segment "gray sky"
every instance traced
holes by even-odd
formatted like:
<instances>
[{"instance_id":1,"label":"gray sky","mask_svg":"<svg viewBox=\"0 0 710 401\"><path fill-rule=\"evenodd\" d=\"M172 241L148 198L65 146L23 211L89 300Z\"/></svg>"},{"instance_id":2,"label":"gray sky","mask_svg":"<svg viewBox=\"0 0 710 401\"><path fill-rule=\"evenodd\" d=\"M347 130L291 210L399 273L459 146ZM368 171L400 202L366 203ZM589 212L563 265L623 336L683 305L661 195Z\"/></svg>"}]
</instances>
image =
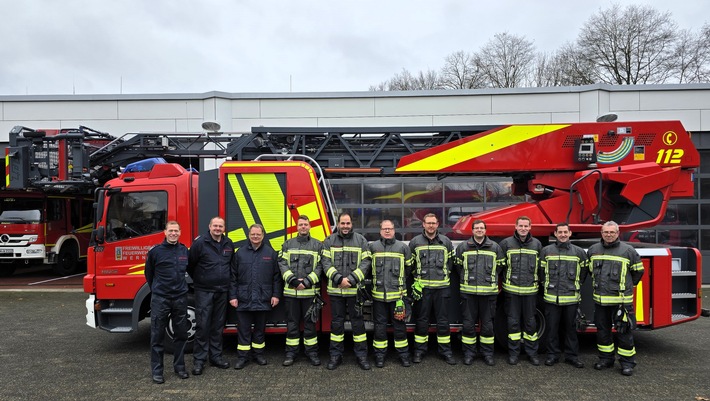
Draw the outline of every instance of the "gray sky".
<instances>
[{"instance_id":1,"label":"gray sky","mask_svg":"<svg viewBox=\"0 0 710 401\"><path fill-rule=\"evenodd\" d=\"M277 92L362 91L391 77L405 68L414 73L443 66L445 56L459 50L476 51L497 33L506 32L524 37L534 42L537 51L552 51L577 37L579 30L591 15L612 5L613 1L535 0L454 1L450 0L332 0L328 1L212 0L0 0L0 29L3 39L0 45L0 95L154 93L176 93L217 91L234 92ZM647 4L662 12L669 11L680 28L697 32L710 16L710 1L706 0L618 0L619 5Z\"/></svg>"}]
</instances>

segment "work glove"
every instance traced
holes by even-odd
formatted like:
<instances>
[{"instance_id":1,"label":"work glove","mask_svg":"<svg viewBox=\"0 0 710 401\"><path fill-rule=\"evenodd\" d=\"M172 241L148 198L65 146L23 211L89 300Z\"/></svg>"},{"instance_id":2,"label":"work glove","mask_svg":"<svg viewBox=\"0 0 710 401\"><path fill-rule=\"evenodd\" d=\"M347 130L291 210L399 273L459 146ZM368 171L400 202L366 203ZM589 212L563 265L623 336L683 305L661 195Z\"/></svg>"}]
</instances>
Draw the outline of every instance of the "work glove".
<instances>
[{"instance_id":1,"label":"work glove","mask_svg":"<svg viewBox=\"0 0 710 401\"><path fill-rule=\"evenodd\" d=\"M414 301L419 301L422 297L423 288L420 280L419 279L415 279L413 284L411 288L412 290L411 294Z\"/></svg>"},{"instance_id":2,"label":"work glove","mask_svg":"<svg viewBox=\"0 0 710 401\"><path fill-rule=\"evenodd\" d=\"M393 317L395 320L404 321L406 314L406 308L403 299L402 300L401 298L396 301L394 311Z\"/></svg>"}]
</instances>

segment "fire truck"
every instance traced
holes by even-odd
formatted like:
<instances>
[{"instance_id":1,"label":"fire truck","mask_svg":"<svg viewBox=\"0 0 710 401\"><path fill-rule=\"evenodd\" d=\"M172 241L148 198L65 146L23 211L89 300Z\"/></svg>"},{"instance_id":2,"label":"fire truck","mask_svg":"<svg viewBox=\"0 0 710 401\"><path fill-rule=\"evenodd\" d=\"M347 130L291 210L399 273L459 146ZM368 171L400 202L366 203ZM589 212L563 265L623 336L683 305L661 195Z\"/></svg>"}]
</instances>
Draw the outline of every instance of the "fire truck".
<instances>
[{"instance_id":1,"label":"fire truck","mask_svg":"<svg viewBox=\"0 0 710 401\"><path fill-rule=\"evenodd\" d=\"M115 333L132 332L149 313L150 292L142 275L147 249L163 240L162 230L167 219L180 221L185 244L206 229L209 218L217 214L225 216L228 234L238 245L247 240L245 229L253 222L264 224L270 244L278 250L285 239L296 235L296 215L307 214L312 220L314 237L322 239L329 235L336 210L328 181L334 177L395 176L405 180L411 175L495 175L512 177L514 193L526 195L528 201L463 217L454 228L459 235L470 235L470 221L483 217L493 238L511 235L515 218L524 214L532 219L534 234L546 243L557 222L568 221L578 240L598 238L601 222L615 220L624 231L651 227L662 219L670 200L693 195L692 174L699 164L699 156L683 126L677 121L650 122L606 122L536 125L361 128L253 128L251 133L228 135L216 131L197 134L134 134L95 151L90 155L91 175L146 157L155 158L127 167L122 174L95 189L96 213L88 255L88 272L84 279L88 325ZM701 261L699 251L691 248L637 244L647 272L635 293L636 313L640 329L655 329L696 319L700 313ZM230 159L215 170L198 173L180 163L166 163L154 157L162 155L188 159L210 157ZM285 332L284 311L277 307L268 318L271 332ZM457 294L451 298L454 332L460 329ZM585 315L592 316L589 282L583 290ZM236 331L234 312L230 310L225 331ZM329 331L328 319L320 319L320 330ZM544 315L538 314L540 332L544 332ZM454 278L452 288L459 288Z\"/></svg>"},{"instance_id":2,"label":"fire truck","mask_svg":"<svg viewBox=\"0 0 710 401\"><path fill-rule=\"evenodd\" d=\"M76 180L69 184L72 179L86 174L86 167L81 162L92 148L108 143L112 138L108 135L83 126L76 129L48 130L36 130L18 126L11 131L9 137L10 146L6 152L6 183L0 194L0 276L11 276L17 267L40 264L49 264L58 275L69 275L79 271L80 263L85 260L93 221L93 198L91 192L95 184Z\"/></svg>"}]
</instances>

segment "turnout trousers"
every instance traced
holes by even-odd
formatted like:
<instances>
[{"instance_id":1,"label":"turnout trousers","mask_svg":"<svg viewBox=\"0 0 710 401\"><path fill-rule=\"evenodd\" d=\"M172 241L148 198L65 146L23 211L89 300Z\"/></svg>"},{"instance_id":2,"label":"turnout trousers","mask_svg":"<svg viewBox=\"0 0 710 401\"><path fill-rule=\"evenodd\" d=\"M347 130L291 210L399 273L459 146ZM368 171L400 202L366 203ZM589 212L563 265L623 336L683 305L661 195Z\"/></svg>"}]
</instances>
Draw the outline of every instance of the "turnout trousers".
<instances>
[{"instance_id":1,"label":"turnout trousers","mask_svg":"<svg viewBox=\"0 0 710 401\"><path fill-rule=\"evenodd\" d=\"M203 363L209 358L210 361L220 360L222 356L223 346L223 332L226 318L227 302L227 292L211 292L195 290L196 327L195 340L193 355L194 361Z\"/></svg>"},{"instance_id":2,"label":"turnout trousers","mask_svg":"<svg viewBox=\"0 0 710 401\"><path fill-rule=\"evenodd\" d=\"M575 322L578 304L564 305L559 305L544 303L547 328L547 355L559 360L561 353L560 338L560 334L562 334L564 341L565 360L578 360L579 344Z\"/></svg>"},{"instance_id":3,"label":"turnout trousers","mask_svg":"<svg viewBox=\"0 0 710 401\"><path fill-rule=\"evenodd\" d=\"M182 296L175 298L166 298L153 294L151 298L151 369L153 375L163 375L164 367L163 363L164 355L164 347L165 331L170 319L172 322L174 333L174 344L175 348L173 358L173 366L175 371L185 371L185 365L184 357L186 341L188 337L187 306L187 295Z\"/></svg>"},{"instance_id":4,"label":"turnout trousers","mask_svg":"<svg viewBox=\"0 0 710 401\"><path fill-rule=\"evenodd\" d=\"M450 328L449 324L448 311L450 295L449 287L433 289L429 288L424 288L422 294L422 298L414 303L416 316L415 335L415 351L423 354L427 352L428 345L429 323L432 311L433 311L436 320L438 353L443 356L452 355L450 339Z\"/></svg>"},{"instance_id":5,"label":"turnout trousers","mask_svg":"<svg viewBox=\"0 0 710 401\"><path fill-rule=\"evenodd\" d=\"M305 353L309 355L318 355L318 341L316 328L316 324L305 319L306 312L313 303L313 297L303 298L284 297L287 316L287 330L285 351L287 356L295 357L299 353L301 332L300 328L303 321L303 332Z\"/></svg>"},{"instance_id":6,"label":"turnout trousers","mask_svg":"<svg viewBox=\"0 0 710 401\"><path fill-rule=\"evenodd\" d=\"M254 354L263 354L265 346L265 328L268 311L241 311L237 310L238 338L237 355L239 359L249 360L250 351Z\"/></svg>"},{"instance_id":7,"label":"turnout trousers","mask_svg":"<svg viewBox=\"0 0 710 401\"><path fill-rule=\"evenodd\" d=\"M330 358L338 357L342 357L344 352L344 328L346 316L349 316L352 328L355 355L359 358L367 357L367 338L364 321L362 315L358 316L355 307L356 300L355 296L348 297L334 296L330 296L331 313Z\"/></svg>"},{"instance_id":8,"label":"turnout trousers","mask_svg":"<svg viewBox=\"0 0 710 401\"><path fill-rule=\"evenodd\" d=\"M535 318L536 311L537 295L522 295L512 294L505 292L505 310L507 317L508 339L509 356L519 356L521 352L520 342L522 338L526 354L530 356L537 356L538 346L538 339L537 326ZM521 315L522 317L522 331L521 328Z\"/></svg>"},{"instance_id":9,"label":"turnout trousers","mask_svg":"<svg viewBox=\"0 0 710 401\"><path fill-rule=\"evenodd\" d=\"M493 356L495 335L494 330L493 318L496 312L496 303L497 295L479 295L462 293L462 316L463 320L462 345L464 356L476 356L477 341L475 325L480 321L480 351L483 356Z\"/></svg>"},{"instance_id":10,"label":"turnout trousers","mask_svg":"<svg viewBox=\"0 0 710 401\"><path fill-rule=\"evenodd\" d=\"M388 322L392 323L395 348L401 357L408 356L408 344L406 328L406 324L404 321L393 319L396 301L386 302L375 300L373 304L374 331L373 346L375 355L383 357L386 355L388 346L387 327Z\"/></svg>"},{"instance_id":11,"label":"turnout trousers","mask_svg":"<svg viewBox=\"0 0 710 401\"><path fill-rule=\"evenodd\" d=\"M615 349L612 331L614 317L620 305L603 305L595 304L595 310L594 321L597 328L596 338L600 361L605 362L613 362L615 358L614 353ZM616 333L617 341L616 351L622 368L632 368L636 366L635 357L635 349L632 330L626 333ZM632 320L632 327L635 327L635 314L632 306L626 306L629 312L629 316Z\"/></svg>"}]
</instances>

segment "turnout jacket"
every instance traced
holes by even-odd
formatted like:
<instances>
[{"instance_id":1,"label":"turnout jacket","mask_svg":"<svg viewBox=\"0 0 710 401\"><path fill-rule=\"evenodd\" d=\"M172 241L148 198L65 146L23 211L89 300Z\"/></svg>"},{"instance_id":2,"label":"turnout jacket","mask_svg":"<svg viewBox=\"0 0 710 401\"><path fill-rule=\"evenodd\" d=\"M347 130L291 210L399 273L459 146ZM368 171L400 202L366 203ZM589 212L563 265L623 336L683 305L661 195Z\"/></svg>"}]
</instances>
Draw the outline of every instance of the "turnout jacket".
<instances>
[{"instance_id":1,"label":"turnout jacket","mask_svg":"<svg viewBox=\"0 0 710 401\"><path fill-rule=\"evenodd\" d=\"M453 246L451 240L447 237L437 232L433 239L428 238L425 233L418 235L409 242L409 247L413 257L415 265L414 270L414 278L419 280L423 288L447 288L450 284L450 274L452 270L453 262Z\"/></svg>"},{"instance_id":2,"label":"turnout jacket","mask_svg":"<svg viewBox=\"0 0 710 401\"><path fill-rule=\"evenodd\" d=\"M587 255L583 249L567 241L554 243L543 248L540 254L541 266L541 281L543 285L543 298L546 303L561 305L577 304L581 301L580 286L585 281L588 272Z\"/></svg>"},{"instance_id":3,"label":"turnout jacket","mask_svg":"<svg viewBox=\"0 0 710 401\"><path fill-rule=\"evenodd\" d=\"M372 259L372 279L373 283L372 294L373 299L380 301L387 302L394 301L400 299L407 294L406 285L406 279L411 273L411 268L413 260L410 249L406 244L393 238L389 239L380 238L382 239L372 242L369 247Z\"/></svg>"},{"instance_id":4,"label":"turnout jacket","mask_svg":"<svg viewBox=\"0 0 710 401\"><path fill-rule=\"evenodd\" d=\"M454 266L460 280L460 292L463 293L477 295L494 295L498 294L498 281L504 267L505 261L505 256L500 246L486 236L480 244L475 241L473 237L464 242L459 243L455 251L455 259Z\"/></svg>"},{"instance_id":5,"label":"turnout jacket","mask_svg":"<svg viewBox=\"0 0 710 401\"><path fill-rule=\"evenodd\" d=\"M513 294L520 295L530 295L538 293L538 279L539 255L542 248L541 242L529 234L524 239L520 237L516 231L514 235L503 240L499 244L505 255L506 259L506 268L502 278L503 280L503 291Z\"/></svg>"},{"instance_id":6,"label":"turnout jacket","mask_svg":"<svg viewBox=\"0 0 710 401\"><path fill-rule=\"evenodd\" d=\"M284 296L294 298L305 298L312 297L320 290L318 285L322 271L321 255L323 247L323 244L309 235L303 236L298 235L297 237L290 239L283 243L281 251L279 254L279 268L285 284L284 292ZM301 290L295 290L300 283L299 279L303 279L305 289Z\"/></svg>"},{"instance_id":7,"label":"turnout jacket","mask_svg":"<svg viewBox=\"0 0 710 401\"><path fill-rule=\"evenodd\" d=\"M235 248L231 239L223 235L219 242L214 240L208 232L207 235L200 236L195 239L189 251L188 270L188 274L192 277L194 288L198 290L210 292L226 292L229 288L231 269L231 262Z\"/></svg>"},{"instance_id":8,"label":"turnout jacket","mask_svg":"<svg viewBox=\"0 0 710 401\"><path fill-rule=\"evenodd\" d=\"M147 282L153 294L166 298L174 299L187 294L188 290L187 283L185 278L188 262L188 248L181 243L171 244L165 239L162 243L154 246L148 251L145 264L144 274Z\"/></svg>"},{"instance_id":9,"label":"turnout jacket","mask_svg":"<svg viewBox=\"0 0 710 401\"><path fill-rule=\"evenodd\" d=\"M331 234L323 243L322 263L323 270L327 278L327 291L330 296L352 297L356 296L357 290L357 284L365 280L369 276L371 265L371 257L367 241L361 234L351 231L347 235L343 235L339 232ZM350 288L340 289L338 286L344 278L348 278L352 285Z\"/></svg>"},{"instance_id":10,"label":"turnout jacket","mask_svg":"<svg viewBox=\"0 0 710 401\"><path fill-rule=\"evenodd\" d=\"M618 305L623 304L630 305L633 300L633 287L639 283L644 273L644 267L639 255L634 248L618 239L611 243L607 244L603 240L593 245L586 251L589 258L589 267L593 280L593 299L596 304L605 305Z\"/></svg>"},{"instance_id":11,"label":"turnout jacket","mask_svg":"<svg viewBox=\"0 0 710 401\"><path fill-rule=\"evenodd\" d=\"M283 284L278 266L278 255L267 242L262 242L258 249L254 249L250 241L248 244L239 248L232 259L229 299L238 299L237 311L266 311L271 310L271 297L278 297L282 295Z\"/></svg>"}]
</instances>

